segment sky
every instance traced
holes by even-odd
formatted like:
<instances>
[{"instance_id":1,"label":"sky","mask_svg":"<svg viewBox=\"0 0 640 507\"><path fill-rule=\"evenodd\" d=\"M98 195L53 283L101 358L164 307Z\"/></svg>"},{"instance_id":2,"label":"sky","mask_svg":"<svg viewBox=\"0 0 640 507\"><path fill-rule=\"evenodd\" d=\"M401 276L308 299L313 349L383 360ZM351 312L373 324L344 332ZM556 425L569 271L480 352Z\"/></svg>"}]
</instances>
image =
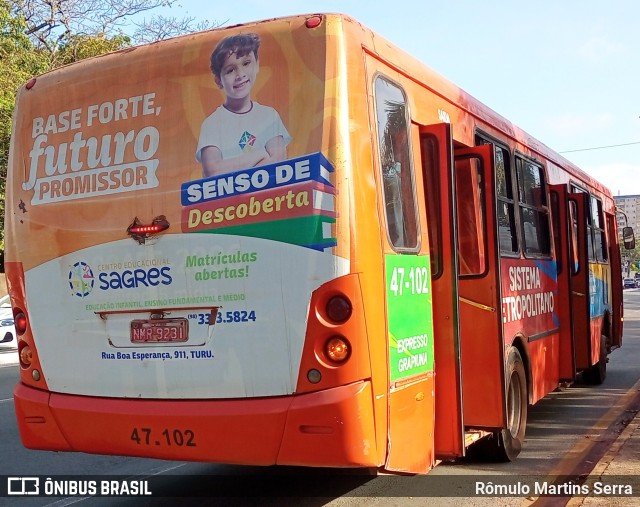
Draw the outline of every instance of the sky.
<instances>
[{"instance_id":1,"label":"sky","mask_svg":"<svg viewBox=\"0 0 640 507\"><path fill-rule=\"evenodd\" d=\"M635 0L521 0L517 2L492 0L370 0L358 1L304 0L221 2L204 3L200 0L180 0L172 8L152 12L180 18L186 16L230 26L241 23L296 14L327 12L337 12L349 15L411 54L521 128L580 167L610 188L614 195L640 195L640 3Z\"/></svg>"}]
</instances>

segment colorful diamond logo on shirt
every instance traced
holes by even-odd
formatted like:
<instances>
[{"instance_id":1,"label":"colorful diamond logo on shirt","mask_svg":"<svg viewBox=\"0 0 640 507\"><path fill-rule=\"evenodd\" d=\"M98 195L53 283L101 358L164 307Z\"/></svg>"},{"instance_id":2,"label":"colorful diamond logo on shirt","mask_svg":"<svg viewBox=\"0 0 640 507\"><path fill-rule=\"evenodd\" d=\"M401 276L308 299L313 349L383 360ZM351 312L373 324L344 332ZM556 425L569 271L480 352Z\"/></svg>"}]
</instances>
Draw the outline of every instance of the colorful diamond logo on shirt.
<instances>
[{"instance_id":1,"label":"colorful diamond logo on shirt","mask_svg":"<svg viewBox=\"0 0 640 507\"><path fill-rule=\"evenodd\" d=\"M253 146L256 140L256 137L247 131L245 131L242 135L240 139L239 144L240 148L244 151L246 151L250 150Z\"/></svg>"}]
</instances>

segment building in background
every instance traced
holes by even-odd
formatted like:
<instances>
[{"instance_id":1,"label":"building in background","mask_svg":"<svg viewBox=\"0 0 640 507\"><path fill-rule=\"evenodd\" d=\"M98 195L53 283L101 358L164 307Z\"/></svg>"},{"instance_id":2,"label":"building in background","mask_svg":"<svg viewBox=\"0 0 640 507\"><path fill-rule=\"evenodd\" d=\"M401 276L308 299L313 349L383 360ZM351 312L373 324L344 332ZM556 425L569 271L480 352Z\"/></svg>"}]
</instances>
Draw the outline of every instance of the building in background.
<instances>
[{"instance_id":1,"label":"building in background","mask_svg":"<svg viewBox=\"0 0 640 507\"><path fill-rule=\"evenodd\" d=\"M618 211L617 216L618 227L620 238L622 237L622 228L627 225L632 227L636 234L636 239L640 230L640 195L620 195L614 197L615 204ZM637 270L637 259L627 252L622 251L622 268L626 276L630 276L632 270Z\"/></svg>"},{"instance_id":2,"label":"building in background","mask_svg":"<svg viewBox=\"0 0 640 507\"><path fill-rule=\"evenodd\" d=\"M619 195L614 197L615 204L618 210L623 213L618 213L617 218L620 235L622 232L622 227L627 225L633 227L634 231L640 231L640 195ZM627 220L625 221L625 215Z\"/></svg>"}]
</instances>

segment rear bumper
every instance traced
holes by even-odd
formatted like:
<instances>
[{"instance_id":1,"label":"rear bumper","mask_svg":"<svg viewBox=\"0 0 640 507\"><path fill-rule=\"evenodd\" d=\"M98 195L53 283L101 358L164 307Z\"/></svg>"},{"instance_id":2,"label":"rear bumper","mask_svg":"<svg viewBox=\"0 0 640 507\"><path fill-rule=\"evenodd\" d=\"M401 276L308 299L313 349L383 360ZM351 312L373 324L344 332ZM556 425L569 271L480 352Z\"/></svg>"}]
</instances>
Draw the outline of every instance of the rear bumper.
<instances>
[{"instance_id":1,"label":"rear bumper","mask_svg":"<svg viewBox=\"0 0 640 507\"><path fill-rule=\"evenodd\" d=\"M305 395L239 400L152 400L100 398L51 393L34 389L19 383L14 392L17 419L24 447L34 449L148 457L164 459L258 465L284 465L368 467L380 465L376 445L371 385L368 381L352 384Z\"/></svg>"}]
</instances>

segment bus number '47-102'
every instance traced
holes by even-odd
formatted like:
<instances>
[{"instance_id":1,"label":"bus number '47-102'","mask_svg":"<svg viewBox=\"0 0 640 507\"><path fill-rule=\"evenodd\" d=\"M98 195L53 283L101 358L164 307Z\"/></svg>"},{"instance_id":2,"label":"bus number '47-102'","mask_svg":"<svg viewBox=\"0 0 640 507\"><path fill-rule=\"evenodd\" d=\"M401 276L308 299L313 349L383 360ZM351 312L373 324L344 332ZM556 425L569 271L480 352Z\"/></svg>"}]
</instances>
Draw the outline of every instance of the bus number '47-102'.
<instances>
[{"instance_id":1,"label":"bus number '47-102'","mask_svg":"<svg viewBox=\"0 0 640 507\"><path fill-rule=\"evenodd\" d=\"M389 289L394 296L402 296L404 292L412 294L424 294L428 293L428 287L429 283L427 267L411 267L406 274L404 267L397 267L393 269Z\"/></svg>"}]
</instances>

